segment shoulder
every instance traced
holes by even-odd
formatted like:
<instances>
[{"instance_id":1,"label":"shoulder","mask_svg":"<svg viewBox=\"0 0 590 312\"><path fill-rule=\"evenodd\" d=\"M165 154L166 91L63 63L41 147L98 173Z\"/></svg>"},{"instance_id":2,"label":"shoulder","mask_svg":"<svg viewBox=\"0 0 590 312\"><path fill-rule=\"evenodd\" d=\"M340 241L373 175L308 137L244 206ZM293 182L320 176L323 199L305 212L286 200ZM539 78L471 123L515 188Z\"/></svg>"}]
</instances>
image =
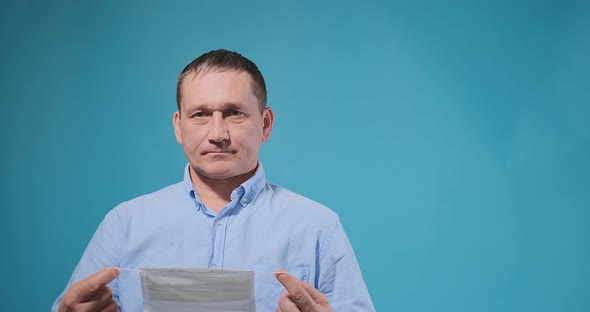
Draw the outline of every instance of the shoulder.
<instances>
[{"instance_id":1,"label":"shoulder","mask_svg":"<svg viewBox=\"0 0 590 312\"><path fill-rule=\"evenodd\" d=\"M328 223L333 224L338 222L338 215L331 209L322 204L277 184L267 183L265 190L265 195L270 202L272 208L282 215L290 217L303 217L309 220L315 220L324 224Z\"/></svg>"},{"instance_id":2,"label":"shoulder","mask_svg":"<svg viewBox=\"0 0 590 312\"><path fill-rule=\"evenodd\" d=\"M153 210L163 207L168 207L172 208L184 204L185 201L188 201L188 196L185 191L183 183L179 182L165 187L154 192L142 195L121 203L111 210L110 214L115 214L123 218L140 213L147 213Z\"/></svg>"}]
</instances>

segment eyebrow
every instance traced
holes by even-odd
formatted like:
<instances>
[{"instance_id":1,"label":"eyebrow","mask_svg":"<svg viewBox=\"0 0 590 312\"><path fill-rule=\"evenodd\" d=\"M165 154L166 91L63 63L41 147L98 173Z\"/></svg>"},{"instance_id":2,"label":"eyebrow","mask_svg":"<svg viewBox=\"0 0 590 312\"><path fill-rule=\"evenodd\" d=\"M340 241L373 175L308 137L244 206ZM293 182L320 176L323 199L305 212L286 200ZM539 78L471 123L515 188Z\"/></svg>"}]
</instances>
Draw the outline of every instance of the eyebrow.
<instances>
[{"instance_id":1,"label":"eyebrow","mask_svg":"<svg viewBox=\"0 0 590 312\"><path fill-rule=\"evenodd\" d=\"M219 107L215 107L213 110L207 103L191 105L186 111L189 114L193 113L193 112L202 110L205 111L213 111L218 110L222 111L235 110L244 110L245 105L239 102L226 102L228 103L224 103Z\"/></svg>"}]
</instances>

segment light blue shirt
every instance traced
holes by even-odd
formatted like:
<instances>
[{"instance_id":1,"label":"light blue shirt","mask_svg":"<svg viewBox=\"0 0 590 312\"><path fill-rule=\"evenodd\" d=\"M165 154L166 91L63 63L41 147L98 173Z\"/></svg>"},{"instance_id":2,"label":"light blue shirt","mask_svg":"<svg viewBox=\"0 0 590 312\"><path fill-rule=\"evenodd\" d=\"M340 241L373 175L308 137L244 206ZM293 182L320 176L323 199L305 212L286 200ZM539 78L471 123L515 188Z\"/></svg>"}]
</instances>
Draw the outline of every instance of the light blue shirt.
<instances>
[{"instance_id":1,"label":"light blue shirt","mask_svg":"<svg viewBox=\"0 0 590 312\"><path fill-rule=\"evenodd\" d=\"M120 204L107 214L88 245L66 288L105 267L116 267L138 269L146 267L160 268L212 268L247 269L255 271L255 292L257 312L275 311L279 299L284 289L273 274L256 274L283 268L293 275L309 283L326 295L335 311L375 311L352 248L337 215L325 206L266 181L261 163L253 176L232 192L231 202L216 214L205 205L193 187L187 164L183 181L154 192ZM121 271L121 275L110 284L121 311L142 311L142 292L139 272ZM52 310L57 311L63 292L54 303Z\"/></svg>"}]
</instances>

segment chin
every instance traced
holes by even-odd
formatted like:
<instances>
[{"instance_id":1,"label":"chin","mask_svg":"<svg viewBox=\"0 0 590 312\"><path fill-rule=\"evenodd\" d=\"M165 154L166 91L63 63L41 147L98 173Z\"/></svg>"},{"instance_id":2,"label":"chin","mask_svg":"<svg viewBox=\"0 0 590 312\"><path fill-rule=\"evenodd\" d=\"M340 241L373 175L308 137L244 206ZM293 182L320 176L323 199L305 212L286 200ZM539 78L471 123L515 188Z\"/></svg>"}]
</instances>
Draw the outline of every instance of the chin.
<instances>
[{"instance_id":1,"label":"chin","mask_svg":"<svg viewBox=\"0 0 590 312\"><path fill-rule=\"evenodd\" d=\"M207 178L212 179L220 180L221 179L227 179L239 176L246 174L256 167L255 165L251 168L247 168L250 166L245 166L245 164L241 162L229 161L217 161L215 162L201 163L192 168L200 175Z\"/></svg>"},{"instance_id":2,"label":"chin","mask_svg":"<svg viewBox=\"0 0 590 312\"><path fill-rule=\"evenodd\" d=\"M228 179L236 176L238 175L230 172L206 172L204 175L207 177L211 179L219 180Z\"/></svg>"},{"instance_id":3,"label":"chin","mask_svg":"<svg viewBox=\"0 0 590 312\"><path fill-rule=\"evenodd\" d=\"M227 179L239 175L239 172L236 171L234 166L226 165L207 166L199 168L198 173L208 178L213 179Z\"/></svg>"}]
</instances>

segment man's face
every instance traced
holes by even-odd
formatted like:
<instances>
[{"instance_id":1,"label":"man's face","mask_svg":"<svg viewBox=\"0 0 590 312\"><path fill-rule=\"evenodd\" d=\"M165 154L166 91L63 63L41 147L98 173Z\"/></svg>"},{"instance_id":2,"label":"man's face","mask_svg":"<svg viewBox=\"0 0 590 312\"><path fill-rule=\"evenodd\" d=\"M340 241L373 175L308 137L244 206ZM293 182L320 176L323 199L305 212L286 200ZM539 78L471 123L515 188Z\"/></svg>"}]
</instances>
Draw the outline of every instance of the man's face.
<instances>
[{"instance_id":1,"label":"man's face","mask_svg":"<svg viewBox=\"0 0 590 312\"><path fill-rule=\"evenodd\" d=\"M213 70L196 76L192 75L187 76L181 88L182 99L180 105L180 111L174 114L173 122L177 141L181 144L189 161L192 173L210 179L228 179L244 175L256 168L261 143L268 140L271 133L273 121L273 114L271 108L266 108L262 114L259 108L258 100L252 91L250 75L246 72L232 71L217 71Z\"/></svg>"}]
</instances>

